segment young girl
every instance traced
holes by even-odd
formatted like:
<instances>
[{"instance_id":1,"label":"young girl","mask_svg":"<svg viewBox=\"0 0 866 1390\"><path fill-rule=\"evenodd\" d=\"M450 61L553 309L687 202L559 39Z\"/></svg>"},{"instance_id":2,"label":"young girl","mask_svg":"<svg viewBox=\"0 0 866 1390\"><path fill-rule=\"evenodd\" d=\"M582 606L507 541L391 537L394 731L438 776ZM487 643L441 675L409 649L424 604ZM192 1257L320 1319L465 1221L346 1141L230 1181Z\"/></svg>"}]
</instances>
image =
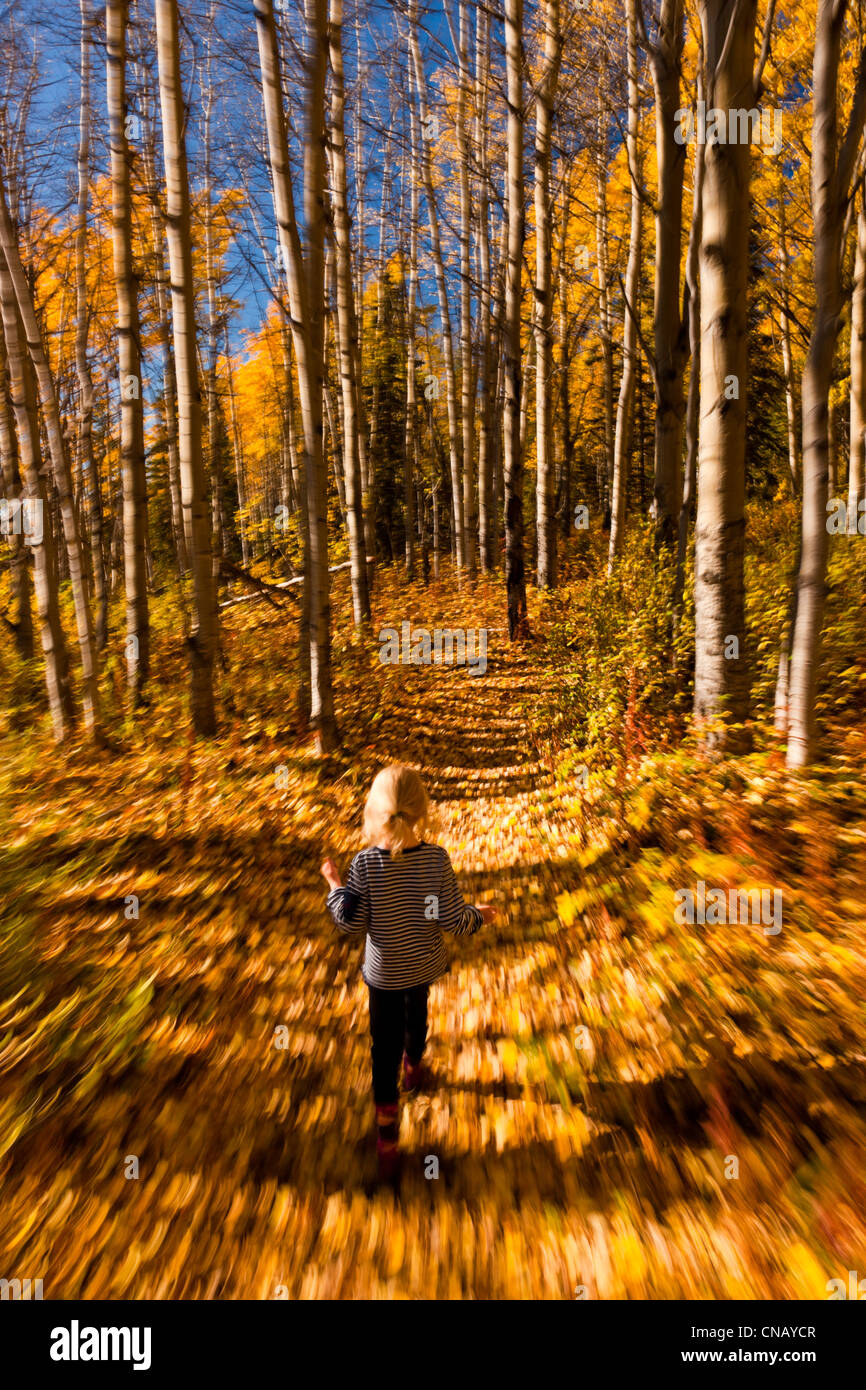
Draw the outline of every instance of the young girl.
<instances>
[{"instance_id":1,"label":"young girl","mask_svg":"<svg viewBox=\"0 0 866 1390\"><path fill-rule=\"evenodd\" d=\"M367 934L362 975L369 989L372 1068L380 1176L392 1177L397 1165L398 1112L398 1075L402 1055L405 1090L418 1090L426 1079L421 1063L427 1036L428 986L449 969L442 932L468 936L495 917L494 907L465 905L447 851L423 838L431 829L431 808L423 782L411 768L397 764L387 767L374 778L365 806L363 830L370 847L355 855L343 887L336 864L329 858L320 869L330 887L326 904L336 925L347 934Z\"/></svg>"}]
</instances>

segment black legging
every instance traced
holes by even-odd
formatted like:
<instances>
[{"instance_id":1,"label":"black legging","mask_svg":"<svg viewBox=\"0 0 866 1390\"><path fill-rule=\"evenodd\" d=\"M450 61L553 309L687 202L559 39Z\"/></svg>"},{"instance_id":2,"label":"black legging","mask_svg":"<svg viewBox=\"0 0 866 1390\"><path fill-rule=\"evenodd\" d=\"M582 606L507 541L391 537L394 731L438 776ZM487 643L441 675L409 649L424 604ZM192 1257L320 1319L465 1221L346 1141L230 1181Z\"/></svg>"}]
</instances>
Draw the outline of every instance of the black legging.
<instances>
[{"instance_id":1,"label":"black legging","mask_svg":"<svg viewBox=\"0 0 866 1390\"><path fill-rule=\"evenodd\" d=\"M387 990L369 986L370 1029L372 1044L372 1064L374 1099L376 1104L391 1104L397 1101L399 1067L404 1050L412 1064L420 1062L426 1042L427 1032L427 1008L429 985L420 985L407 990Z\"/></svg>"}]
</instances>

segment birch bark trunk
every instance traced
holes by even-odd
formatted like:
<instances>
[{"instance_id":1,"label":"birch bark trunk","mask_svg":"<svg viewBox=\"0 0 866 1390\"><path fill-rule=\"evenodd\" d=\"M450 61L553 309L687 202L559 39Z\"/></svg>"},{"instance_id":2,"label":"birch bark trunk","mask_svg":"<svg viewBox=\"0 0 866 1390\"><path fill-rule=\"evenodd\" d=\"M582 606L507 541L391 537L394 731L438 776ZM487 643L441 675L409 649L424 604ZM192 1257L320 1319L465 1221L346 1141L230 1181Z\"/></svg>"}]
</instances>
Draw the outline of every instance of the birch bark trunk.
<instances>
[{"instance_id":1,"label":"birch bark trunk","mask_svg":"<svg viewBox=\"0 0 866 1390\"><path fill-rule=\"evenodd\" d=\"M186 118L180 71L178 0L156 0L157 49L166 183L166 229L169 255L174 351L178 399L178 448L183 508L193 580L193 621L188 640L191 668L191 702L193 726L198 736L208 737L217 732L213 682L218 638L211 529L208 515L202 439L202 405L198 374L192 253L190 197L185 136Z\"/></svg>"},{"instance_id":2,"label":"birch bark trunk","mask_svg":"<svg viewBox=\"0 0 866 1390\"><path fill-rule=\"evenodd\" d=\"M94 740L100 737L97 669L85 568L75 513L70 465L60 414L54 378L46 353L29 280L21 261L16 231L9 210L4 179L0 173L0 244L13 289L29 354L38 383L47 440L63 529L72 592L81 665L82 695L85 724Z\"/></svg>"},{"instance_id":3,"label":"birch bark trunk","mask_svg":"<svg viewBox=\"0 0 866 1390\"><path fill-rule=\"evenodd\" d=\"M332 76L330 134L337 312L337 342L344 428L344 480L354 621L359 627L370 620L370 603L368 591L360 455L360 442L365 430L361 421L357 320L353 288L351 226L348 209L345 122L345 85L342 48L343 14L342 0L330 0L329 49Z\"/></svg>"},{"instance_id":4,"label":"birch bark trunk","mask_svg":"<svg viewBox=\"0 0 866 1390\"><path fill-rule=\"evenodd\" d=\"M685 290L686 310L683 317L688 329L690 370L685 419L685 462L683 474L683 488L678 520L677 551L673 606L675 631L681 619L687 550L695 503L698 445L700 386L701 305L700 294L699 263L702 232L702 201L704 158L704 145L700 143L695 146L693 173L692 213L685 269ZM697 101L703 100L703 80L699 70L697 89Z\"/></svg>"},{"instance_id":5,"label":"birch bark trunk","mask_svg":"<svg viewBox=\"0 0 866 1390\"><path fill-rule=\"evenodd\" d=\"M813 68L813 105L811 171L811 195L814 236L813 268L815 312L802 386L803 446L802 538L788 685L788 767L795 769L807 765L814 759L816 739L815 706L821 631L825 598L828 539L826 509L830 455L830 397L833 363L842 311L840 264L844 218L866 114L866 49L862 54L847 128L840 147L838 139L838 92L840 55L847 4L836 0L819 0Z\"/></svg>"},{"instance_id":6,"label":"birch bark trunk","mask_svg":"<svg viewBox=\"0 0 866 1390\"><path fill-rule=\"evenodd\" d=\"M150 635L145 546L146 511L147 507L144 438L144 411L141 354L141 332L138 302L138 278L133 261L130 159L127 129L127 90L126 85L128 0L109 0L106 9L106 89L108 110L112 204L112 243L117 312L118 365L121 406L121 465L123 484L123 516L127 685L133 707L141 703L150 672Z\"/></svg>"},{"instance_id":7,"label":"birch bark trunk","mask_svg":"<svg viewBox=\"0 0 866 1390\"><path fill-rule=\"evenodd\" d=\"M86 280L90 170L91 118L90 88L91 82L90 46L93 20L89 0L80 0L81 33L80 46L80 90L79 141L77 159L78 194L75 246L76 308L75 358L78 387L78 415L77 464L88 506L89 534L94 610L94 638L97 651L104 650L108 637L108 607L101 488L98 468L93 452L93 436L94 392L88 352L89 311Z\"/></svg>"},{"instance_id":8,"label":"birch bark trunk","mask_svg":"<svg viewBox=\"0 0 866 1390\"><path fill-rule=\"evenodd\" d=\"M656 416L655 425L654 494L656 546L671 546L675 537L682 496L682 436L685 407L684 377L687 343L687 326L680 313L680 273L682 250L682 207L686 146L676 141L684 34L684 0L662 0L657 39L649 48L656 104L656 147L658 191L655 219L656 265L654 283L654 340Z\"/></svg>"},{"instance_id":9,"label":"birch bark trunk","mask_svg":"<svg viewBox=\"0 0 866 1390\"><path fill-rule=\"evenodd\" d=\"M801 488L799 445L797 426L797 412L796 389L793 366L790 303L790 261L788 251L784 188L780 186L778 203L780 219L780 271L782 304L780 314L781 343L785 386L787 435L789 468L795 497L799 494ZM856 276L852 310L852 345L854 331L853 324L856 307ZM853 380L852 376L852 403L853 399Z\"/></svg>"},{"instance_id":10,"label":"birch bark trunk","mask_svg":"<svg viewBox=\"0 0 866 1390\"><path fill-rule=\"evenodd\" d=\"M42 506L42 538L32 545L34 565L34 584L40 640L44 658L47 693L54 737L61 743L72 729L75 719L67 646L59 611L56 539L42 469L41 451L34 398L30 400L22 325L12 282L4 256L0 252L0 312L2 316L9 395L17 431L18 456L28 499Z\"/></svg>"},{"instance_id":11,"label":"birch bark trunk","mask_svg":"<svg viewBox=\"0 0 866 1390\"><path fill-rule=\"evenodd\" d=\"M165 269L165 223L161 205L157 168L156 127L147 83L142 76L140 84L143 133L142 161L148 200L154 261L153 282L156 316L155 328L162 365L163 390L162 411L166 442L168 480L174 548L178 571L181 576L189 572L188 550L191 542L184 529L190 518L185 516L182 503L177 428L177 387L170 320L169 301L170 292Z\"/></svg>"},{"instance_id":12,"label":"birch bark trunk","mask_svg":"<svg viewBox=\"0 0 866 1390\"><path fill-rule=\"evenodd\" d=\"M480 6L476 9L475 118L475 155L479 168L478 191L479 305L482 380L479 428L477 488L480 558L482 571L490 572L496 564L496 521L493 496L493 433L495 422L496 365L493 360L491 249L489 203L488 114L489 108L490 54L489 16L486 7Z\"/></svg>"},{"instance_id":13,"label":"birch bark trunk","mask_svg":"<svg viewBox=\"0 0 866 1390\"><path fill-rule=\"evenodd\" d=\"M462 455L463 491L463 563L470 577L475 574L477 515L475 496L475 405L476 383L472 343L471 248L470 157L467 125L470 94L470 80L468 50L468 0L459 0L458 45L459 74L456 131L459 177L460 239L460 327Z\"/></svg>"},{"instance_id":14,"label":"birch bark trunk","mask_svg":"<svg viewBox=\"0 0 866 1390\"><path fill-rule=\"evenodd\" d=\"M738 752L750 742L744 724L749 712L750 670L746 648L744 587L748 262L751 152L748 143L708 143L705 149L700 266L701 294L701 395L695 559L695 718L704 724L703 741L708 748ZM699 0L708 76L707 106L728 113L743 106L744 93L753 95L756 0Z\"/></svg>"},{"instance_id":15,"label":"birch bark trunk","mask_svg":"<svg viewBox=\"0 0 866 1390\"><path fill-rule=\"evenodd\" d=\"M854 280L852 294L852 310L850 364L851 380L850 405L850 452L848 486L848 534L857 534L858 504L866 498L866 200L866 191L861 183L858 209Z\"/></svg>"},{"instance_id":16,"label":"birch bark trunk","mask_svg":"<svg viewBox=\"0 0 866 1390\"><path fill-rule=\"evenodd\" d=\"M525 579L523 500L523 460L520 437L520 419L522 392L521 333L521 281L525 226L523 160L523 0L506 0L505 18L508 117L506 187L508 239L504 318L505 396L504 440L506 554L506 585L509 637L513 641L523 640L528 634L528 624Z\"/></svg>"},{"instance_id":17,"label":"birch bark trunk","mask_svg":"<svg viewBox=\"0 0 866 1390\"><path fill-rule=\"evenodd\" d=\"M604 432L604 501L605 523L609 525L613 476L614 431L613 377L613 342L610 303L608 245L607 182L607 121L603 103L602 92L607 74L607 64L603 62L599 81L597 106L596 211L595 218L599 308L599 332L601 341L603 366Z\"/></svg>"},{"instance_id":18,"label":"birch bark trunk","mask_svg":"<svg viewBox=\"0 0 866 1390\"><path fill-rule=\"evenodd\" d=\"M410 103L409 112L410 135L409 267L407 292L406 401L404 484L406 516L406 533L405 556L407 577L411 579L414 575L415 559L414 531L415 510L412 492L412 474L418 451L418 414L416 380L416 356L417 350L416 313L419 274L418 269L418 252L420 185L417 116L414 103Z\"/></svg>"},{"instance_id":19,"label":"birch bark trunk","mask_svg":"<svg viewBox=\"0 0 866 1390\"><path fill-rule=\"evenodd\" d=\"M536 268L534 329L536 352L536 445L537 467L536 500L537 582L540 589L550 589L556 585L556 530L554 512L554 480L551 379L553 359L553 295L550 187L552 125L562 52L559 0L546 0L543 7L544 27L544 66L536 95L535 194Z\"/></svg>"},{"instance_id":20,"label":"birch bark trunk","mask_svg":"<svg viewBox=\"0 0 866 1390\"><path fill-rule=\"evenodd\" d=\"M628 475L633 429L640 277L642 214L640 182L641 172L638 144L639 128L639 92L638 88L636 0L627 0L628 115L626 137L626 147L631 177L631 206L628 262L626 270L623 345L623 366L615 425L611 519L607 570L610 576L622 548L625 525Z\"/></svg>"},{"instance_id":21,"label":"birch bark trunk","mask_svg":"<svg viewBox=\"0 0 866 1390\"><path fill-rule=\"evenodd\" d=\"M219 396L218 369L219 337L219 296L212 167L212 123L214 96L212 73L212 35L215 5L211 3L208 10L205 44L205 73L203 85L203 128L202 135L204 174L202 192L204 231L205 271L207 303L206 363L207 457L211 502L212 559L214 590L218 595L222 562L225 551L224 469L227 438Z\"/></svg>"},{"instance_id":22,"label":"birch bark trunk","mask_svg":"<svg viewBox=\"0 0 866 1390\"><path fill-rule=\"evenodd\" d=\"M307 246L304 255L296 222L282 91L281 67L272 0L254 0L272 181L281 247L287 269L293 338L297 363L304 437L306 499L309 531L309 556L305 571L309 596L310 722L320 754L337 746L338 735L333 702L330 636L330 595L327 556L327 482L323 446L325 200L325 81L328 53L327 0L306 0L307 56L306 124L304 142L304 218Z\"/></svg>"},{"instance_id":23,"label":"birch bark trunk","mask_svg":"<svg viewBox=\"0 0 866 1390\"><path fill-rule=\"evenodd\" d=\"M460 437L458 420L456 374L452 326L433 178L431 147L435 123L431 120L427 99L426 84L417 31L417 0L409 0L409 31L414 79L421 124L422 157L421 161L428 215L433 263L442 330L442 347L444 360L449 442L449 455L454 517L454 538L458 568L465 565L464 515Z\"/></svg>"},{"instance_id":24,"label":"birch bark trunk","mask_svg":"<svg viewBox=\"0 0 866 1390\"><path fill-rule=\"evenodd\" d=\"M228 399L233 455L238 496L238 524L243 566L248 568L250 557L250 548L248 530L246 476L242 434L238 417L229 331L229 323L227 307L223 303L222 312L223 346L225 355Z\"/></svg>"},{"instance_id":25,"label":"birch bark trunk","mask_svg":"<svg viewBox=\"0 0 866 1390\"><path fill-rule=\"evenodd\" d=\"M5 498L17 514L10 523L8 532L11 591L15 614L13 625L16 650L24 662L32 659L34 653L28 549L21 509L22 497L26 497L21 478L10 385L10 375L4 335L0 328L0 477Z\"/></svg>"}]
</instances>

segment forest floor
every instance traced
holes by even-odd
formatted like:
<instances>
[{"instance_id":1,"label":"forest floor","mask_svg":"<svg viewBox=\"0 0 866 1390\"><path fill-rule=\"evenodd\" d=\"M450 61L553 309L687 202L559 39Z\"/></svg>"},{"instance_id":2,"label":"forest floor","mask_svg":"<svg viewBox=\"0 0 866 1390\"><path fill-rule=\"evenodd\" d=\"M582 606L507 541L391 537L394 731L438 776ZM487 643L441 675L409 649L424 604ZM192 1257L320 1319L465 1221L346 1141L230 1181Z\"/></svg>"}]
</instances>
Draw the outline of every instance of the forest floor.
<instances>
[{"instance_id":1,"label":"forest floor","mask_svg":"<svg viewBox=\"0 0 866 1390\"><path fill-rule=\"evenodd\" d=\"M392 587L386 579L377 594L376 624L489 627L488 672L381 665L341 621L334 646L343 748L319 761L295 730L289 682L294 624L259 601L228 611L225 636L232 717L211 745L187 743L183 649L163 635L156 648L162 690L141 731L125 727L119 752L55 754L42 736L18 739L3 771L6 829L0 876L8 916L0 1011L0 1274L44 1279L45 1298L826 1298L827 1281L866 1268L866 1073L864 1061L866 821L862 732L846 731L850 745L819 786L786 776L773 754L757 755L739 773L664 757L582 790L568 779L549 742L550 712L567 677L545 641L509 648L496 587ZM411 762L426 777L466 899L496 904L496 923L449 946L453 968L431 991L429 1057L438 1085L401 1106L402 1177L393 1189L376 1185L363 950L329 924L319 864L330 853L344 870L358 847L362 798L376 768L393 759ZM679 926L673 919L673 885L744 881L785 884L785 922L778 937L753 926Z\"/></svg>"}]
</instances>

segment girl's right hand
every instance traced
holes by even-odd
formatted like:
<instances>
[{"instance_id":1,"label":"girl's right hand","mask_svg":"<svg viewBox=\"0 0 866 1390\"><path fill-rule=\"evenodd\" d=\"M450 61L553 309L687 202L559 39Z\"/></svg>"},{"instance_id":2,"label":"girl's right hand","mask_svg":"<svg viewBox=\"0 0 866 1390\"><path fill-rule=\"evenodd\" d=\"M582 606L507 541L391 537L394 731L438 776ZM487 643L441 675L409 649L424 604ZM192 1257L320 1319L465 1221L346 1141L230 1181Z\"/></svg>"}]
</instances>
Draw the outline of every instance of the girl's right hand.
<instances>
[{"instance_id":1,"label":"girl's right hand","mask_svg":"<svg viewBox=\"0 0 866 1390\"><path fill-rule=\"evenodd\" d=\"M496 907L486 904L475 904L476 910L482 915L482 920L485 925L495 920L496 914Z\"/></svg>"},{"instance_id":2,"label":"girl's right hand","mask_svg":"<svg viewBox=\"0 0 866 1390\"><path fill-rule=\"evenodd\" d=\"M342 886L339 870L333 859L329 858L322 864L320 871L325 878L332 890L339 888Z\"/></svg>"}]
</instances>

